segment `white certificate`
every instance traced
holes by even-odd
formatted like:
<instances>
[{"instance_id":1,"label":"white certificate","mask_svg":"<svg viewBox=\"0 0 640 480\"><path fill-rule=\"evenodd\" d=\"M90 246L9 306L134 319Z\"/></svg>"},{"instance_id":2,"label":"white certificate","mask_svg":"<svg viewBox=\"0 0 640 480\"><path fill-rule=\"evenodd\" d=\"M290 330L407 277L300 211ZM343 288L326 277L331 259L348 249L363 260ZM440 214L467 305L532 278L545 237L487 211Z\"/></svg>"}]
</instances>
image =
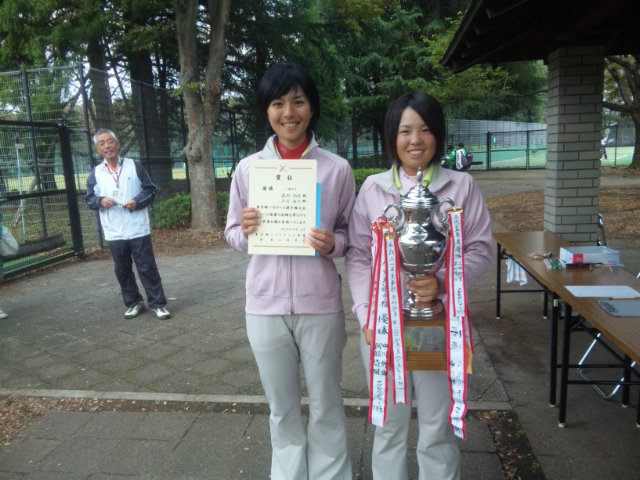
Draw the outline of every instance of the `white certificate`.
<instances>
[{"instance_id":1,"label":"white certificate","mask_svg":"<svg viewBox=\"0 0 640 480\"><path fill-rule=\"evenodd\" d=\"M317 226L319 220L320 190L316 175L317 165L316 160L255 159L249 165L249 187L248 206L257 209L261 215L260 224L257 231L248 236L248 254L285 255L317 255L316 251L303 241L311 227Z\"/></svg>"},{"instance_id":2,"label":"white certificate","mask_svg":"<svg viewBox=\"0 0 640 480\"><path fill-rule=\"evenodd\" d=\"M590 285L576 285L572 286L566 286L566 288L574 297L593 297L622 298L635 298L640 297L640 293L631 287L623 285L598 285L594 286Z\"/></svg>"}]
</instances>

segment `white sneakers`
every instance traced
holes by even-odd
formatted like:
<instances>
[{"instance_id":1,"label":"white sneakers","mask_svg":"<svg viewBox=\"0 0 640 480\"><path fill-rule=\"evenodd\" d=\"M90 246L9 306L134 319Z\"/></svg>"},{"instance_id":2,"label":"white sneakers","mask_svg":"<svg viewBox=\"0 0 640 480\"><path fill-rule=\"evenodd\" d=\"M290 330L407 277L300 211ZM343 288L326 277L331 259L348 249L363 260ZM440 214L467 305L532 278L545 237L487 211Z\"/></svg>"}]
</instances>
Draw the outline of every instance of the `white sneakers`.
<instances>
[{"instance_id":1,"label":"white sneakers","mask_svg":"<svg viewBox=\"0 0 640 480\"><path fill-rule=\"evenodd\" d=\"M170 317L170 313L167 309L163 307L158 307L160 308L150 308L151 312L158 318L162 320L171 318Z\"/></svg>"},{"instance_id":2,"label":"white sneakers","mask_svg":"<svg viewBox=\"0 0 640 480\"><path fill-rule=\"evenodd\" d=\"M131 307L125 312L124 317L128 319L134 318L145 311L145 306L143 301L140 301L139 303ZM161 320L168 319L172 316L166 308L162 307L156 308L150 307L151 313ZM6 313L4 317L0 316L0 318L6 318Z\"/></svg>"},{"instance_id":3,"label":"white sneakers","mask_svg":"<svg viewBox=\"0 0 640 480\"><path fill-rule=\"evenodd\" d=\"M125 312L124 317L127 319L131 319L136 317L141 313L145 311L145 306L143 301L141 301L135 305L131 307Z\"/></svg>"},{"instance_id":4,"label":"white sneakers","mask_svg":"<svg viewBox=\"0 0 640 480\"><path fill-rule=\"evenodd\" d=\"M8 318L8 314L7 314L3 311L0 308L0 319L4 319Z\"/></svg>"}]
</instances>

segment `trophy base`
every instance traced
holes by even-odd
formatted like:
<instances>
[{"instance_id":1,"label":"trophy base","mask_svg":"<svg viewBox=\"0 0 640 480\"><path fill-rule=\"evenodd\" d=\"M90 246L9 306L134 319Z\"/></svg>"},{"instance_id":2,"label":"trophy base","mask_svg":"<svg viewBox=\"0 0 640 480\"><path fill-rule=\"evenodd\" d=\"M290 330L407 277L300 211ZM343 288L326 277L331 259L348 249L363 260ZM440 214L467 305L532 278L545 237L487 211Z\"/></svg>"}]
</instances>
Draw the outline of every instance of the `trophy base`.
<instances>
[{"instance_id":1,"label":"trophy base","mask_svg":"<svg viewBox=\"0 0 640 480\"><path fill-rule=\"evenodd\" d=\"M431 318L439 315L444 311L444 307L442 301L438 299L428 302L417 302L405 301L403 305L403 314L404 318L415 319Z\"/></svg>"}]
</instances>

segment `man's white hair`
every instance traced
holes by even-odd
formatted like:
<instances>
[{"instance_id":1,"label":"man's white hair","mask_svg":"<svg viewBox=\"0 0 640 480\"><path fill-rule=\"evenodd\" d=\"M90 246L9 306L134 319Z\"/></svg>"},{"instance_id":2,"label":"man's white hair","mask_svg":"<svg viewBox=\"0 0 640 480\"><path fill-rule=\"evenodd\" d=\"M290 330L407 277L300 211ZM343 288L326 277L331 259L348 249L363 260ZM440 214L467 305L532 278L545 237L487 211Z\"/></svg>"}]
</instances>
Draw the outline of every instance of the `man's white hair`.
<instances>
[{"instance_id":1,"label":"man's white hair","mask_svg":"<svg viewBox=\"0 0 640 480\"><path fill-rule=\"evenodd\" d=\"M99 128L94 134L92 138L93 138L94 145L97 147L97 138L100 134L107 133L111 135L115 141L115 142L119 144L119 141L117 137L114 132L108 129L104 128Z\"/></svg>"}]
</instances>

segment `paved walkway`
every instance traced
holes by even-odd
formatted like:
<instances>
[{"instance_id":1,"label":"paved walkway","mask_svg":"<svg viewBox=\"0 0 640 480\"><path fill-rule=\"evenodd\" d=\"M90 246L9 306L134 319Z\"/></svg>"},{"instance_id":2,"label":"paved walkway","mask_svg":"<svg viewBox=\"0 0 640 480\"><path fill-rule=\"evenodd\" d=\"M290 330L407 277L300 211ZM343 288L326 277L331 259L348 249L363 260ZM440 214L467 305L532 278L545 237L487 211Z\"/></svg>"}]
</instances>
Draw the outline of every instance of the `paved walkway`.
<instances>
[{"instance_id":1,"label":"paved walkway","mask_svg":"<svg viewBox=\"0 0 640 480\"><path fill-rule=\"evenodd\" d=\"M244 274L249 258L227 248L199 254L157 258L173 318L163 322L147 313L132 321L122 318L124 310L110 260L79 262L5 284L0 290L0 305L11 316L0 323L0 394L74 396L166 401L223 402L246 406L234 413L50 412L22 432L20 436L0 451L0 478L115 479L119 478L196 479L268 478L270 458L268 418L257 370L244 330ZM640 430L634 425L638 388L631 389L632 408L621 409L618 397L609 403L600 399L590 387L573 386L569 391L568 427L560 430L557 425L557 410L548 407L548 320L542 319L540 295L504 296L502 319L495 320L495 271L491 271L469 291L476 352L468 396L472 410L511 410L523 425L517 436L528 439L541 470L548 479L640 479ZM358 347L359 326L352 313L347 316L348 343L344 353L343 393L349 416L351 451L355 477L371 478L370 459L372 431L359 407L366 405L366 384ZM468 440L461 442L463 479L502 479L495 443L501 441L500 432L491 432L484 422L468 422ZM345 311L350 312L351 298L346 284L343 288ZM628 264L640 263L639 254L628 248ZM410 478L418 478L414 455L410 455ZM410 438L414 449L418 435L413 424ZM586 345L587 339L578 339L574 354ZM343 261L336 262L340 271L344 272ZM246 405L256 405L253 413Z\"/></svg>"}]
</instances>

